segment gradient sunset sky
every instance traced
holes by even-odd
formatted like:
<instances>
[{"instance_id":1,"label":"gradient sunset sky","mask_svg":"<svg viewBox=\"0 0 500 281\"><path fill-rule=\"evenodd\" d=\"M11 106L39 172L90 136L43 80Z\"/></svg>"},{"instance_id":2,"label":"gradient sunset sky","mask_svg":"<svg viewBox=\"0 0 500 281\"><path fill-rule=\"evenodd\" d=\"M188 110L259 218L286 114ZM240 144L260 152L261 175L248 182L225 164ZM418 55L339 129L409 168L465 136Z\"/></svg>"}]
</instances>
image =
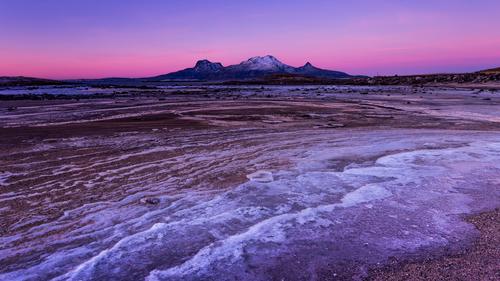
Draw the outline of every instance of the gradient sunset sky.
<instances>
[{"instance_id":1,"label":"gradient sunset sky","mask_svg":"<svg viewBox=\"0 0 500 281\"><path fill-rule=\"evenodd\" d=\"M68 0L0 0L0 76L18 75L53 78L143 77L161 74L193 66L196 60L205 58L228 65L238 63L252 56L271 54L291 66L302 66L307 60L318 67L344 71L352 74L383 75L440 72L465 72L500 66L500 0L488 0L354 1L317 0L249 1L184 0L180 1Z\"/></svg>"}]
</instances>

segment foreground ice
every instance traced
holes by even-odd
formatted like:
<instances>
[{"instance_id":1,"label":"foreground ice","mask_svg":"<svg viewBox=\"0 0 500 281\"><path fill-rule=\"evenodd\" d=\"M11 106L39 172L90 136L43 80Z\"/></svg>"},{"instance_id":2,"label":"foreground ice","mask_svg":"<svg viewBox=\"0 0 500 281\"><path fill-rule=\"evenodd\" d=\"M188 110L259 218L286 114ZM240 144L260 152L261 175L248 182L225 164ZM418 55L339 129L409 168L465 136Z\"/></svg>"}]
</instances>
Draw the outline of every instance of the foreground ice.
<instances>
[{"instance_id":1,"label":"foreground ice","mask_svg":"<svg viewBox=\"0 0 500 281\"><path fill-rule=\"evenodd\" d=\"M472 132L401 130L368 132L355 131L339 133L323 132L261 136L274 140L266 145L270 147L286 144L287 148L269 152L265 157L285 158L293 163L289 168L277 170L253 170L247 182L224 191L208 193L188 191L162 196L160 207L151 210L126 202L107 202L97 206L85 206L49 225L40 227L37 231L52 231L65 224L82 224L74 232L59 236L59 243L51 245L58 250L48 249L41 261L0 274L0 280L41 280L51 278L58 280L208 280L225 280L314 279L326 276L334 276L342 265L352 262L359 264L355 274L362 277L367 265L385 261L389 257L442 246L466 240L475 234L474 229L458 216L498 205L500 178L500 134ZM26 250L13 243L18 237L2 237L0 241L7 246L0 248L0 256L13 256ZM225 153L242 153L243 148ZM73 243L75 239L86 242L80 245ZM148 226L139 232L137 225Z\"/></svg>"}]
</instances>

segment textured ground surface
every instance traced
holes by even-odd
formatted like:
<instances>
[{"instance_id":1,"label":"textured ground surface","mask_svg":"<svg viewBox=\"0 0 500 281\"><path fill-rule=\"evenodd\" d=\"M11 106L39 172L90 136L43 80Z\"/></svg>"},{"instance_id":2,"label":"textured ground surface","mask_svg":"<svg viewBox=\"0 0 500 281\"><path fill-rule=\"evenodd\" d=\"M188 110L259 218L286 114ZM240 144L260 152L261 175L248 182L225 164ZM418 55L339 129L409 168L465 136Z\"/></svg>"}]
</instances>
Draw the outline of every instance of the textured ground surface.
<instances>
[{"instance_id":1,"label":"textured ground surface","mask_svg":"<svg viewBox=\"0 0 500 281\"><path fill-rule=\"evenodd\" d=\"M367 278L372 269L396 262L399 270L415 270L415 264L403 268L398 261L416 258L457 254L471 247L480 236L474 225L464 220L464 215L496 209L499 201L500 168L500 94L489 90L395 87L260 87L165 89L165 92L113 99L16 101L2 101L0 106L0 280L207 280L338 280ZM383 274L400 274L392 266L372 272L374 278ZM469 270L472 279L490 274ZM484 251L491 257L498 253Z\"/></svg>"},{"instance_id":2,"label":"textured ground surface","mask_svg":"<svg viewBox=\"0 0 500 281\"><path fill-rule=\"evenodd\" d=\"M369 279L372 280L470 280L500 280L500 209L468 217L467 221L473 224L481 232L479 238L474 242L473 246L460 251L436 257L422 255L418 261L404 262L398 262L397 259L392 260L393 265L379 270L373 270Z\"/></svg>"}]
</instances>

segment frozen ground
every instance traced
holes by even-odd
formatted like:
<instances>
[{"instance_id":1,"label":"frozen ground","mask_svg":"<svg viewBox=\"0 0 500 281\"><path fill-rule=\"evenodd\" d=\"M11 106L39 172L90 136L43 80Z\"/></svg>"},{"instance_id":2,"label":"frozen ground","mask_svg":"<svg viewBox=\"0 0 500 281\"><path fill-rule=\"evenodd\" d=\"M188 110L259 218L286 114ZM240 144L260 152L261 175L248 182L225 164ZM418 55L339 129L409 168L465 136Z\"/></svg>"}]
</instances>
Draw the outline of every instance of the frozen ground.
<instances>
[{"instance_id":1,"label":"frozen ground","mask_svg":"<svg viewBox=\"0 0 500 281\"><path fill-rule=\"evenodd\" d=\"M161 99L146 96L142 99L101 99L85 101L5 101L0 116L2 135L0 157L0 280L328 280L365 278L369 268L383 264L391 258L438 253L443 249L457 249L468 246L478 232L462 219L464 215L498 207L500 191L500 96L496 92L439 88L380 87L293 87L251 88L240 87L224 89L204 89L199 93L166 95Z\"/></svg>"}]
</instances>

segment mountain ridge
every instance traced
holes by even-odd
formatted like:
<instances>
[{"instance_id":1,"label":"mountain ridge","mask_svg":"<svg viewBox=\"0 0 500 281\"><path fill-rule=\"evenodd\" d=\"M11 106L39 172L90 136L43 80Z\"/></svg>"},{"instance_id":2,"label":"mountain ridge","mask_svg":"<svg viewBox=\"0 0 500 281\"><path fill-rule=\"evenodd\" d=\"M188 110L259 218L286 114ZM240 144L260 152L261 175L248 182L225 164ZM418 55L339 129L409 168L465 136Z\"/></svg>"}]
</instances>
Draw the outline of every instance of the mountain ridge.
<instances>
[{"instance_id":1,"label":"mountain ridge","mask_svg":"<svg viewBox=\"0 0 500 281\"><path fill-rule=\"evenodd\" d=\"M168 80L225 80L240 79L244 80L263 77L268 75L277 74L287 74L306 75L321 78L330 78L339 79L356 77L340 71L322 69L314 66L309 62L300 67L294 67L283 63L271 55L260 56L252 57L247 60L234 65L224 66L219 62L212 62L206 59L198 60L194 67L181 70L149 78L148 79L157 81Z\"/></svg>"}]
</instances>

